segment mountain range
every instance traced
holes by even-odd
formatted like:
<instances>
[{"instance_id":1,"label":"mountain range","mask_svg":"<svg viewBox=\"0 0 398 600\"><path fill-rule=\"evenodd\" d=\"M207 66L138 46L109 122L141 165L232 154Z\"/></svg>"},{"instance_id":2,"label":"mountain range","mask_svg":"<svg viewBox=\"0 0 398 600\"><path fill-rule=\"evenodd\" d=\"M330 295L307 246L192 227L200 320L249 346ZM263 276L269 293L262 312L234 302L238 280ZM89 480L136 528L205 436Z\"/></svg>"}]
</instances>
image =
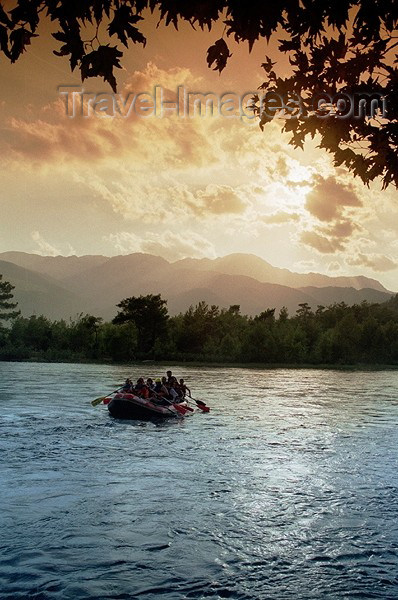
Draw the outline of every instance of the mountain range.
<instances>
[{"instance_id":1,"label":"mountain range","mask_svg":"<svg viewBox=\"0 0 398 600\"><path fill-rule=\"evenodd\" d=\"M275 267L257 256L250 254L233 254L215 259L185 259L171 263L158 256L139 253L109 257L99 255L75 256L44 256L19 252L0 252L0 273L15 286L14 295L24 316L43 314L52 319L75 317L81 313L88 313L108 319L113 318L117 311L117 303L124 298L149 293L160 294L167 300L170 314L176 314L201 301L227 308L234 304L240 304L242 314L255 315L268 308L276 308L277 313L283 305L294 315L299 303L307 302L314 309L320 304L325 305L343 301L349 304L359 303L365 300L372 302L385 302L393 295L376 280L362 276L344 277L332 277L315 273L302 274Z\"/></svg>"}]
</instances>

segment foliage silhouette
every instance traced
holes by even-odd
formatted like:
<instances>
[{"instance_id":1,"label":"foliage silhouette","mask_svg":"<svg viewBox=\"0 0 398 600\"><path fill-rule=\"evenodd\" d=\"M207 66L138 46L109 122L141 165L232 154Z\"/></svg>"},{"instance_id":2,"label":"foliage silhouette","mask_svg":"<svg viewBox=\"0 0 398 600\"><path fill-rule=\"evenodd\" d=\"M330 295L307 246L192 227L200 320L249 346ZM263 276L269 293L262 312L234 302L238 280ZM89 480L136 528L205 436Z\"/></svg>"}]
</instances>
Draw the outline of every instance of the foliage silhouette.
<instances>
[{"instance_id":1,"label":"foliage silhouette","mask_svg":"<svg viewBox=\"0 0 398 600\"><path fill-rule=\"evenodd\" d=\"M3 275L0 274L0 328L1 326L1 321L5 321L16 318L20 314L20 310L15 310L17 306L17 302L12 302L13 296L12 290L15 289L13 285L7 281L3 281Z\"/></svg>"},{"instance_id":2,"label":"foliage silhouette","mask_svg":"<svg viewBox=\"0 0 398 600\"><path fill-rule=\"evenodd\" d=\"M137 329L138 335L138 347L142 353L147 353L153 351L156 341L165 336L168 321L167 302L161 298L160 294L156 295L149 294L145 296L127 298L121 301L117 306L121 309L113 320L113 324L133 323Z\"/></svg>"},{"instance_id":3,"label":"foliage silhouette","mask_svg":"<svg viewBox=\"0 0 398 600\"><path fill-rule=\"evenodd\" d=\"M82 78L101 76L116 91L115 68L120 68L123 54L118 44L128 47L129 43L146 45L146 38L138 26L149 17L149 11L158 13L160 22L176 28L183 20L194 27L211 30L219 21L225 25L223 36L208 49L207 64L221 73L232 55L224 38L232 38L238 43L247 42L251 51L255 42L261 39L278 39L279 51L288 57L292 72L283 78L278 74L271 58L266 56L263 65L266 79L261 87L263 92L287 99L285 108L288 118L283 121L283 130L291 134L291 144L301 148L307 138L317 136L320 140L320 147L333 154L335 166L344 166L367 184L380 176L385 187L398 184L398 107L396 100L398 90L397 51L398 6L396 0L340 0L336 2L321 0L283 0L277 3L253 0L249 3L232 0L193 1L157 0L89 0L84 2L45 0L17 0L13 9L8 11L0 6L0 50L12 63L17 60L34 38L41 18L51 20L57 29L52 36L63 45L53 52L58 56L68 56L72 71L78 66ZM387 102L382 114L377 108L372 115L362 108L357 115L347 113L347 99L358 95L377 94ZM265 109L258 96L253 101L253 110L257 113L262 128L276 117L276 112ZM331 105L314 103L314 99L325 93L332 99ZM301 107L298 111L297 98Z\"/></svg>"}]
</instances>

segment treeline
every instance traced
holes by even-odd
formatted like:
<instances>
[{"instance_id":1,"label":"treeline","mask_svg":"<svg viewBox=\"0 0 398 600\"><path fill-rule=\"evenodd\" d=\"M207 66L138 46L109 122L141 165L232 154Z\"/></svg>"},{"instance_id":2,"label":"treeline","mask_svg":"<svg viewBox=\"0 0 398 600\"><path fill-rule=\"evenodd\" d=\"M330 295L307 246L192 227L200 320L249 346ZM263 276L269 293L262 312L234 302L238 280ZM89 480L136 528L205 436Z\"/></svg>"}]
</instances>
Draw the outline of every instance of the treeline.
<instances>
[{"instance_id":1,"label":"treeline","mask_svg":"<svg viewBox=\"0 0 398 600\"><path fill-rule=\"evenodd\" d=\"M398 364L398 295L385 304L371 304L364 302L359 305L348 306L344 303L336 303L326 307L319 305L315 311L306 304L300 304L295 314L290 317L285 307L275 316L275 309L269 309L254 317L243 316L238 305L225 309L201 303L174 317L168 315L166 302L158 294L125 299L117 306L121 309L111 323L90 315L81 315L74 320L51 321L43 316L15 317L7 327L0 328L0 360L20 360L33 359L55 361L78 361L91 360L124 362L137 360L194 361L236 363L300 364Z\"/></svg>"}]
</instances>

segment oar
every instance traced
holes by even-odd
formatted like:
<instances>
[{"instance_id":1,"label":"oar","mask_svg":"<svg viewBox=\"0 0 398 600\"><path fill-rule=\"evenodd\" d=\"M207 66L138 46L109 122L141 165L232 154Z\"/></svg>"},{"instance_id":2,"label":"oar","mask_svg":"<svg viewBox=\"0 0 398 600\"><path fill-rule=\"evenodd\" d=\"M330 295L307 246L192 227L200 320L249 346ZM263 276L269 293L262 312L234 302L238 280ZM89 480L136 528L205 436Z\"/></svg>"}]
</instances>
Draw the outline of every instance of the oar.
<instances>
[{"instance_id":1,"label":"oar","mask_svg":"<svg viewBox=\"0 0 398 600\"><path fill-rule=\"evenodd\" d=\"M194 410L190 408L192 407L186 406L184 407L177 403L175 403L171 400L168 399L163 396L162 396L153 390L152 390L155 395L159 398L163 399L164 400L174 407L180 414L184 414L188 411L187 410L192 411Z\"/></svg>"},{"instance_id":2,"label":"oar","mask_svg":"<svg viewBox=\"0 0 398 600\"><path fill-rule=\"evenodd\" d=\"M180 406L180 405L175 403L171 403L171 404L175 409L178 412L184 416L187 411L187 407Z\"/></svg>"},{"instance_id":3,"label":"oar","mask_svg":"<svg viewBox=\"0 0 398 600\"><path fill-rule=\"evenodd\" d=\"M210 407L207 406L203 401L199 400L196 399L191 396L190 397L191 399L195 401L196 405L204 412L208 412L210 411Z\"/></svg>"},{"instance_id":4,"label":"oar","mask_svg":"<svg viewBox=\"0 0 398 600\"><path fill-rule=\"evenodd\" d=\"M121 386L121 387L114 391L104 396L97 398L92 401L91 402L92 406L95 406L99 404L104 401L107 397L120 391L124 386Z\"/></svg>"}]
</instances>

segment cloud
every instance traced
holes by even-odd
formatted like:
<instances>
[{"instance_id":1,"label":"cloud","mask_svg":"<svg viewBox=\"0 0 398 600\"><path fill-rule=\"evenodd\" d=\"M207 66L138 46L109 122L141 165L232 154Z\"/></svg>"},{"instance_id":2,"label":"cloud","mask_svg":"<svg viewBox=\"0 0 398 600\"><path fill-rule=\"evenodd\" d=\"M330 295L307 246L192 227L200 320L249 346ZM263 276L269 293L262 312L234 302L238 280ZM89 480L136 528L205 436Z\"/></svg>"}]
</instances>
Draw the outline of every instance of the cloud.
<instances>
[{"instance_id":1,"label":"cloud","mask_svg":"<svg viewBox=\"0 0 398 600\"><path fill-rule=\"evenodd\" d=\"M305 180L296 181L292 180L287 180L286 183L287 186L293 189L311 187L311 183Z\"/></svg>"},{"instance_id":2,"label":"cloud","mask_svg":"<svg viewBox=\"0 0 398 600\"><path fill-rule=\"evenodd\" d=\"M277 164L277 168L279 172L280 175L285 178L288 176L289 172L289 166L288 166L286 158L282 156L281 155L278 159Z\"/></svg>"},{"instance_id":3,"label":"cloud","mask_svg":"<svg viewBox=\"0 0 398 600\"><path fill-rule=\"evenodd\" d=\"M300 240L301 238L302 243L315 249L319 252L323 254L332 254L340 250L344 250L344 244L338 238L334 238L330 239L313 231L304 231L301 235Z\"/></svg>"},{"instance_id":4,"label":"cloud","mask_svg":"<svg viewBox=\"0 0 398 600\"><path fill-rule=\"evenodd\" d=\"M362 202L358 196L354 191L352 185L338 182L335 177L330 176L326 179L320 176L314 178L315 184L312 190L307 195L305 207L311 215L322 221L330 222L341 217L346 207L358 207L362 206Z\"/></svg>"},{"instance_id":5,"label":"cloud","mask_svg":"<svg viewBox=\"0 0 398 600\"><path fill-rule=\"evenodd\" d=\"M372 253L374 254L365 254L359 251L355 256L346 258L346 263L351 266L366 267L378 272L385 272L393 270L398 267L398 262L390 257L380 254Z\"/></svg>"},{"instance_id":6,"label":"cloud","mask_svg":"<svg viewBox=\"0 0 398 600\"><path fill-rule=\"evenodd\" d=\"M123 215L126 220L138 222L148 225L155 223L171 223L189 221L194 218L202 220L238 216L243 215L251 206L250 200L251 190L246 186L239 186L235 187L224 185L209 184L205 187L194 189L192 185L176 182L172 173L164 172L159 173L150 171L145 174L138 172L124 172L111 169L101 174L95 174L91 171L86 174L75 174L75 180L84 185L110 205L115 212Z\"/></svg>"},{"instance_id":7,"label":"cloud","mask_svg":"<svg viewBox=\"0 0 398 600\"><path fill-rule=\"evenodd\" d=\"M184 231L184 235L167 230L160 233L152 232L148 232L143 239L134 233L126 232L122 232L106 236L104 240L111 242L117 251L123 254L134 252L142 252L161 256L167 260L174 261L189 257L201 258L205 257L214 258L216 257L214 246L206 239L202 236L193 232Z\"/></svg>"},{"instance_id":8,"label":"cloud","mask_svg":"<svg viewBox=\"0 0 398 600\"><path fill-rule=\"evenodd\" d=\"M36 114L26 112L23 118L7 118L1 131L0 150L7 155L8 160L16 162L23 160L31 164L36 168L53 162L62 163L95 163L115 161L121 158L142 163L151 159L158 169L163 165L202 165L209 156L213 157L211 139L206 132L208 128L207 119L179 118L172 110L162 118L152 117L140 118L132 110L126 118L114 111L114 117L99 116L92 108L96 104L89 93L82 97L77 93L72 97L73 88L69 88L68 115L72 115L72 106L75 106L77 115L73 118L67 116L65 100L61 98L51 104L44 107ZM175 96L179 85L194 87L201 81L185 68L159 69L153 63L149 63L143 71L132 73L120 95L125 99L129 93L153 92L154 86L159 86L167 96L167 92ZM112 94L100 94L109 99L108 105L113 105Z\"/></svg>"},{"instance_id":9,"label":"cloud","mask_svg":"<svg viewBox=\"0 0 398 600\"><path fill-rule=\"evenodd\" d=\"M286 224L300 221L301 216L297 213L291 213L283 211L278 211L278 212L267 215L261 217L261 220L268 225L282 225Z\"/></svg>"},{"instance_id":10,"label":"cloud","mask_svg":"<svg viewBox=\"0 0 398 600\"><path fill-rule=\"evenodd\" d=\"M329 227L325 228L320 228L320 230L329 236L333 238L349 238L352 234L356 230L360 229L360 226L353 222L348 220L341 220L343 221L338 221Z\"/></svg>"},{"instance_id":11,"label":"cloud","mask_svg":"<svg viewBox=\"0 0 398 600\"><path fill-rule=\"evenodd\" d=\"M363 201L359 196L352 183L348 183L333 176L324 177L316 174L312 180L312 190L306 194L305 208L313 219L307 223L307 230L301 233L300 239L303 244L312 248L323 254L332 254L346 250L358 236L358 232L362 232L363 226L358 224L359 216L363 217L366 212ZM355 209L356 214L352 213Z\"/></svg>"},{"instance_id":12,"label":"cloud","mask_svg":"<svg viewBox=\"0 0 398 600\"><path fill-rule=\"evenodd\" d=\"M329 263L327 267L327 271L333 273L341 271L342 267L340 263L336 261L333 261Z\"/></svg>"},{"instance_id":13,"label":"cloud","mask_svg":"<svg viewBox=\"0 0 398 600\"><path fill-rule=\"evenodd\" d=\"M57 256L63 253L57 248L53 246L42 237L39 232L35 230L31 232L31 236L33 241L37 243L39 249L38 253L49 256Z\"/></svg>"},{"instance_id":14,"label":"cloud","mask_svg":"<svg viewBox=\"0 0 398 600\"><path fill-rule=\"evenodd\" d=\"M316 271L317 267L317 263L313 260L300 260L302 261L297 261L293 264L294 270L295 272L306 273L314 271Z\"/></svg>"},{"instance_id":15,"label":"cloud","mask_svg":"<svg viewBox=\"0 0 398 600\"><path fill-rule=\"evenodd\" d=\"M200 201L197 205L197 211L205 213L219 215L233 213L242 213L246 210L247 202L240 195L237 190L233 189L231 186L210 184L203 190L198 190L195 197Z\"/></svg>"}]
</instances>

